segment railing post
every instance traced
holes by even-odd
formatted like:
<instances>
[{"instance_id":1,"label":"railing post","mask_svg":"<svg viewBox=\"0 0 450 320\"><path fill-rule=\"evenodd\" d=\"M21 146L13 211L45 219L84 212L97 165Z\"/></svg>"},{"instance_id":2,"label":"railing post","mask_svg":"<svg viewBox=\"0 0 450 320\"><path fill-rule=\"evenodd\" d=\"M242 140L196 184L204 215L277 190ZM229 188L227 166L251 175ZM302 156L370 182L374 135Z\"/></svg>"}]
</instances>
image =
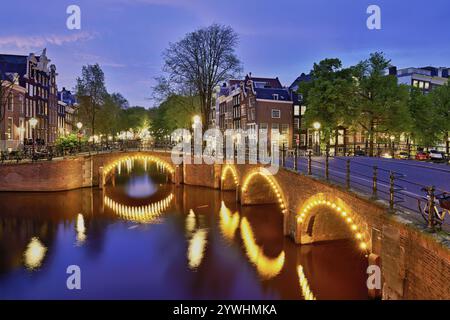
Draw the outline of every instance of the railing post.
<instances>
[{"instance_id":1,"label":"railing post","mask_svg":"<svg viewBox=\"0 0 450 320\"><path fill-rule=\"evenodd\" d=\"M311 149L308 153L308 175L311 175L312 173L312 153Z\"/></svg>"},{"instance_id":2,"label":"railing post","mask_svg":"<svg viewBox=\"0 0 450 320\"><path fill-rule=\"evenodd\" d=\"M285 144L283 143L281 152L282 160L282 167L285 167Z\"/></svg>"},{"instance_id":3,"label":"railing post","mask_svg":"<svg viewBox=\"0 0 450 320\"><path fill-rule=\"evenodd\" d=\"M379 167L375 166L373 168L373 198L376 199L377 199L377 182L378 168Z\"/></svg>"},{"instance_id":4,"label":"railing post","mask_svg":"<svg viewBox=\"0 0 450 320\"><path fill-rule=\"evenodd\" d=\"M326 180L329 180L329 153L327 149L326 153L325 166L325 172Z\"/></svg>"},{"instance_id":5,"label":"railing post","mask_svg":"<svg viewBox=\"0 0 450 320\"><path fill-rule=\"evenodd\" d=\"M296 146L294 150L294 160L293 167L294 171L296 171L297 173L298 167L298 147Z\"/></svg>"},{"instance_id":6,"label":"railing post","mask_svg":"<svg viewBox=\"0 0 450 320\"><path fill-rule=\"evenodd\" d=\"M390 173L390 188L389 207L391 212L394 211L395 193L395 177L393 172L391 170Z\"/></svg>"},{"instance_id":7,"label":"railing post","mask_svg":"<svg viewBox=\"0 0 450 320\"><path fill-rule=\"evenodd\" d=\"M346 185L347 189L350 189L351 184L350 175L351 171L350 173L350 159L347 159L346 164Z\"/></svg>"},{"instance_id":8,"label":"railing post","mask_svg":"<svg viewBox=\"0 0 450 320\"><path fill-rule=\"evenodd\" d=\"M428 228L430 232L434 232L435 230L435 187L433 186L429 186L431 187L427 187L428 201L428 211L429 209L428 216Z\"/></svg>"}]
</instances>

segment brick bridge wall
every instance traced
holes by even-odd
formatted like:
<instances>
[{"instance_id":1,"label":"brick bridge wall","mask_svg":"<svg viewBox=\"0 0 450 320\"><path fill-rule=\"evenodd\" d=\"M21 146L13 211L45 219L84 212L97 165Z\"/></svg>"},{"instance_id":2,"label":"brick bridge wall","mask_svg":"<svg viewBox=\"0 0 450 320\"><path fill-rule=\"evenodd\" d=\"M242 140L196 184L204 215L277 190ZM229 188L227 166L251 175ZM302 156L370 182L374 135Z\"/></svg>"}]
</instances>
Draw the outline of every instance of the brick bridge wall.
<instances>
[{"instance_id":1,"label":"brick bridge wall","mask_svg":"<svg viewBox=\"0 0 450 320\"><path fill-rule=\"evenodd\" d=\"M171 178L173 182L226 190L236 190L236 199L244 205L267 203L278 203L284 216L284 233L301 244L352 237L355 241L368 256L370 263L381 263L384 299L450 299L450 251L448 245L443 243L439 236L426 233L408 219L407 215L389 213L385 204L377 202L322 181L287 170L282 169L274 176L267 175L258 165L195 165L173 166L169 153L147 152L123 152L71 158L33 164L0 165L0 191L59 191L99 185L104 181L102 170L121 159L146 156L155 157L170 165L172 171Z\"/></svg>"}]
</instances>

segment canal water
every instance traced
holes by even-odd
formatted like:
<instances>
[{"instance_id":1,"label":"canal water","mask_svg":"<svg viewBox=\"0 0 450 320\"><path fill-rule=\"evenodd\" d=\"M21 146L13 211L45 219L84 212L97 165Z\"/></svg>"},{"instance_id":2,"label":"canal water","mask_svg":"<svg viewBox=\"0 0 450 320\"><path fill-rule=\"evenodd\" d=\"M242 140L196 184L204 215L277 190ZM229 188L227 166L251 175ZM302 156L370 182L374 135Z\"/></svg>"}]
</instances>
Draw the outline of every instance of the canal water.
<instances>
[{"instance_id":1,"label":"canal water","mask_svg":"<svg viewBox=\"0 0 450 320\"><path fill-rule=\"evenodd\" d=\"M303 246L295 245L291 239L283 236L282 215L277 206L267 205L242 207L236 204L234 192L222 192L205 188L188 186L177 187L167 182L167 176L162 167L142 161L125 161L119 165L117 173L104 190L88 189L50 193L0 193L0 299L367 299L366 276L367 260L352 241L342 241ZM81 290L67 289L68 266L79 266L81 273Z\"/></svg>"}]
</instances>

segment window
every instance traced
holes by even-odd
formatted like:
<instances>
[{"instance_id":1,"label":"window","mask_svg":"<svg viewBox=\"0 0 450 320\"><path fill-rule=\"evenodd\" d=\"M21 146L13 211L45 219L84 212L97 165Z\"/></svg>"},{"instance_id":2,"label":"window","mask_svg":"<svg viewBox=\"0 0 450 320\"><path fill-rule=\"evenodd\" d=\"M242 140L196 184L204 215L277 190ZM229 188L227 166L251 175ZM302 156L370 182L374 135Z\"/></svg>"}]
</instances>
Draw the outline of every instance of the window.
<instances>
[{"instance_id":1,"label":"window","mask_svg":"<svg viewBox=\"0 0 450 320\"><path fill-rule=\"evenodd\" d=\"M14 94L12 93L8 96L8 100L7 109L9 111L13 111L14 99Z\"/></svg>"},{"instance_id":2,"label":"window","mask_svg":"<svg viewBox=\"0 0 450 320\"><path fill-rule=\"evenodd\" d=\"M277 123L272 123L271 129L273 130L271 131L279 131L279 124Z\"/></svg>"},{"instance_id":3,"label":"window","mask_svg":"<svg viewBox=\"0 0 450 320\"><path fill-rule=\"evenodd\" d=\"M430 83L429 82L425 82L424 85L424 89L428 90L430 87Z\"/></svg>"},{"instance_id":4,"label":"window","mask_svg":"<svg viewBox=\"0 0 450 320\"><path fill-rule=\"evenodd\" d=\"M300 123L299 118L295 118L294 121L294 130L299 130L300 126Z\"/></svg>"},{"instance_id":5,"label":"window","mask_svg":"<svg viewBox=\"0 0 450 320\"><path fill-rule=\"evenodd\" d=\"M272 109L272 118L280 118L281 113L279 109Z\"/></svg>"},{"instance_id":6,"label":"window","mask_svg":"<svg viewBox=\"0 0 450 320\"><path fill-rule=\"evenodd\" d=\"M289 125L287 124L282 124L281 127L281 134L284 135L288 135L289 133Z\"/></svg>"},{"instance_id":7,"label":"window","mask_svg":"<svg viewBox=\"0 0 450 320\"><path fill-rule=\"evenodd\" d=\"M422 89L424 88L424 82L423 81L419 81L419 88Z\"/></svg>"},{"instance_id":8,"label":"window","mask_svg":"<svg viewBox=\"0 0 450 320\"><path fill-rule=\"evenodd\" d=\"M13 118L9 117L7 121L6 135L8 140L12 140L13 136Z\"/></svg>"},{"instance_id":9,"label":"window","mask_svg":"<svg viewBox=\"0 0 450 320\"><path fill-rule=\"evenodd\" d=\"M306 106L301 106L301 116L303 116L305 114L306 110Z\"/></svg>"},{"instance_id":10,"label":"window","mask_svg":"<svg viewBox=\"0 0 450 320\"><path fill-rule=\"evenodd\" d=\"M277 94L273 94L273 100L279 100L279 95Z\"/></svg>"},{"instance_id":11,"label":"window","mask_svg":"<svg viewBox=\"0 0 450 320\"><path fill-rule=\"evenodd\" d=\"M298 105L294 105L294 116L299 116L300 114L300 106Z\"/></svg>"}]
</instances>

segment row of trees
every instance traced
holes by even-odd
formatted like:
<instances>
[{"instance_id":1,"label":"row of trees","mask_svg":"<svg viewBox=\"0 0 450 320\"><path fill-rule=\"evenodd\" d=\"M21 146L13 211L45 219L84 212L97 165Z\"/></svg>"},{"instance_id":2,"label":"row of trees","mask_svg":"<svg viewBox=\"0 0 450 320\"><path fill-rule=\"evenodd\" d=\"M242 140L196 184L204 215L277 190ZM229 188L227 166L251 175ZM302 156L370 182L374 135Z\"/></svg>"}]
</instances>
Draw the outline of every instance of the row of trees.
<instances>
[{"instance_id":1,"label":"row of trees","mask_svg":"<svg viewBox=\"0 0 450 320\"><path fill-rule=\"evenodd\" d=\"M425 146L432 146L445 140L447 144L447 154L449 146L448 134L450 130L450 84L437 88L429 94L425 95L417 89L406 85L399 85L395 75L386 75L385 71L390 66L390 62L382 52L370 54L370 58L348 68L343 68L340 59L325 59L314 65L311 73L313 81L301 83L299 89L307 106L305 119L308 126L317 121L321 122L324 141L328 150L330 139L343 128L355 132L364 131L369 143L369 154L373 157L374 149L374 142L394 136L398 140L402 135L409 142L413 141L418 144Z\"/></svg>"},{"instance_id":2,"label":"row of trees","mask_svg":"<svg viewBox=\"0 0 450 320\"><path fill-rule=\"evenodd\" d=\"M148 110L143 107L131 107L126 99L119 93L108 93L105 84L105 76L99 64L83 66L81 75L77 80L76 93L79 104L77 115L77 121L83 122L83 127L89 131L90 135L101 134L115 135L115 134L123 131L127 131L131 128L134 130L150 128L150 114Z\"/></svg>"}]
</instances>

